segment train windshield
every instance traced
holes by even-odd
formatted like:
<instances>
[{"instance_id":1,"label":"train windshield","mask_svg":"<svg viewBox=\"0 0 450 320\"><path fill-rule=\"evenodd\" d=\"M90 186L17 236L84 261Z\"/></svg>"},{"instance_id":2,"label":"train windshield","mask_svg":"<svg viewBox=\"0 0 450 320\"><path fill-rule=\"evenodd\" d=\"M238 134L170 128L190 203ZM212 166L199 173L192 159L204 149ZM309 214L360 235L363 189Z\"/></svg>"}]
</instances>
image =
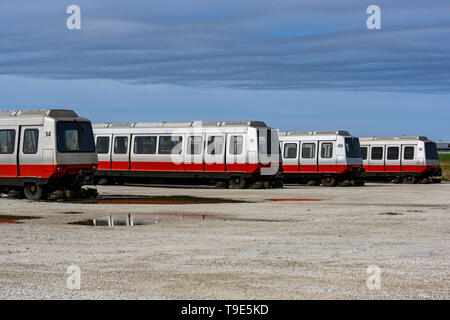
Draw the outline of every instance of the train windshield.
<instances>
[{"instance_id":1,"label":"train windshield","mask_svg":"<svg viewBox=\"0 0 450 320\"><path fill-rule=\"evenodd\" d=\"M425 153L426 159L434 160L438 160L439 159L437 149L436 143L432 142L426 142L425 145Z\"/></svg>"},{"instance_id":2,"label":"train windshield","mask_svg":"<svg viewBox=\"0 0 450 320\"><path fill-rule=\"evenodd\" d=\"M82 121L59 121L57 124L57 147L59 152L80 152L78 153L87 152L95 152L95 146L93 134L92 127L90 122Z\"/></svg>"},{"instance_id":3,"label":"train windshield","mask_svg":"<svg viewBox=\"0 0 450 320\"><path fill-rule=\"evenodd\" d=\"M360 146L359 139L354 137L347 137L349 138L345 138L346 156L350 158L362 158L362 154Z\"/></svg>"}]
</instances>

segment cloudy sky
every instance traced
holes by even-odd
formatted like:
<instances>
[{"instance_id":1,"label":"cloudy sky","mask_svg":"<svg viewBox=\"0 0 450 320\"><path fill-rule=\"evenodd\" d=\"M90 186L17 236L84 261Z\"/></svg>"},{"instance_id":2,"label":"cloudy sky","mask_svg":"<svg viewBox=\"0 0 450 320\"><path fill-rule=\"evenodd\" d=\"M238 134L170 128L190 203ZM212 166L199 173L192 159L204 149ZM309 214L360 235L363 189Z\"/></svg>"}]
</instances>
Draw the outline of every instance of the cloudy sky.
<instances>
[{"instance_id":1,"label":"cloudy sky","mask_svg":"<svg viewBox=\"0 0 450 320\"><path fill-rule=\"evenodd\" d=\"M46 107L69 108L96 121L160 121L253 119L266 121L270 125L285 130L346 129L356 135L426 135L434 139L450 140L450 4L447 0L405 0L373 1L351 0L172 0L125 1L59 0L0 0L0 108L7 109ZM67 30L66 25L66 8L73 3L81 8L81 30ZM367 30L367 6L375 4L381 7L381 30Z\"/></svg>"}]
</instances>

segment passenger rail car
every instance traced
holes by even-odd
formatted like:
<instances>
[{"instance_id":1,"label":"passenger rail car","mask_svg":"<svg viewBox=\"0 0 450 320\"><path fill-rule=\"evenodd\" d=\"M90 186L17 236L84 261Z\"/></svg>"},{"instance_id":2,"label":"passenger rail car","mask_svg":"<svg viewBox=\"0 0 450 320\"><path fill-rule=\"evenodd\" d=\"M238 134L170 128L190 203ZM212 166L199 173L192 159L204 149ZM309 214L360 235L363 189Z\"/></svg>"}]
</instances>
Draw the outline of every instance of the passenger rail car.
<instances>
[{"instance_id":1,"label":"passenger rail car","mask_svg":"<svg viewBox=\"0 0 450 320\"><path fill-rule=\"evenodd\" d=\"M423 183L436 182L440 182L439 178L442 173L435 141L430 141L427 137L419 136L413 137L372 137L360 138L365 171L364 178L390 180L394 182L414 183L419 182Z\"/></svg>"},{"instance_id":2,"label":"passenger rail car","mask_svg":"<svg viewBox=\"0 0 450 320\"><path fill-rule=\"evenodd\" d=\"M346 184L363 185L364 183L361 177L362 170L362 157L358 138L350 135L347 131L338 131L291 132L280 132L280 143L282 155L282 161L284 180L286 182L306 183L313 185L334 186L340 183Z\"/></svg>"},{"instance_id":3,"label":"passenger rail car","mask_svg":"<svg viewBox=\"0 0 450 320\"><path fill-rule=\"evenodd\" d=\"M63 190L65 194L71 196L75 191L79 190L84 179L92 175L96 169L97 159L91 124L89 120L79 117L75 112L68 110L32 110L28 111L0 111L0 188L3 193L23 188L25 196L32 200L38 200L59 189Z\"/></svg>"},{"instance_id":4,"label":"passenger rail car","mask_svg":"<svg viewBox=\"0 0 450 320\"><path fill-rule=\"evenodd\" d=\"M112 124L93 124L99 161L99 166L95 176L95 184L136 182L146 183L213 184L226 185L233 188L258 187L277 187L281 184L278 131L267 126L264 122L254 121L235 121L231 122L171 122Z\"/></svg>"}]
</instances>

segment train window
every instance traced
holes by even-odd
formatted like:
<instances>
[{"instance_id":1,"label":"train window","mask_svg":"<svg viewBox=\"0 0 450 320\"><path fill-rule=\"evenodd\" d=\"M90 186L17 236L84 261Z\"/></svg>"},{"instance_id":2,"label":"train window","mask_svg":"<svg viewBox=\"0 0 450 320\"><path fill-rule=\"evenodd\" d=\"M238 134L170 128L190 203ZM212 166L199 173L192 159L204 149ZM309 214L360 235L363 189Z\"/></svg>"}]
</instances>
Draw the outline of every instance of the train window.
<instances>
[{"instance_id":1,"label":"train window","mask_svg":"<svg viewBox=\"0 0 450 320\"><path fill-rule=\"evenodd\" d=\"M57 124L57 147L59 152L95 152L95 144L92 129L91 123L86 121L59 121Z\"/></svg>"},{"instance_id":2,"label":"train window","mask_svg":"<svg viewBox=\"0 0 450 320\"><path fill-rule=\"evenodd\" d=\"M137 136L139 137L135 137L134 144L134 154L156 154L157 136Z\"/></svg>"},{"instance_id":3,"label":"train window","mask_svg":"<svg viewBox=\"0 0 450 320\"><path fill-rule=\"evenodd\" d=\"M231 136L230 139L230 144L229 153L234 155L241 154L243 150L243 136Z\"/></svg>"},{"instance_id":4,"label":"train window","mask_svg":"<svg viewBox=\"0 0 450 320\"><path fill-rule=\"evenodd\" d=\"M297 158L297 144L295 143L286 143L284 146L284 158Z\"/></svg>"},{"instance_id":5,"label":"train window","mask_svg":"<svg viewBox=\"0 0 450 320\"><path fill-rule=\"evenodd\" d=\"M398 160L399 158L399 147L388 147L387 150L387 160Z\"/></svg>"},{"instance_id":6,"label":"train window","mask_svg":"<svg viewBox=\"0 0 450 320\"><path fill-rule=\"evenodd\" d=\"M383 147L372 147L371 150L371 160L382 160L383 158Z\"/></svg>"},{"instance_id":7,"label":"train window","mask_svg":"<svg viewBox=\"0 0 450 320\"><path fill-rule=\"evenodd\" d=\"M333 152L333 143L322 143L321 150L321 158L332 158Z\"/></svg>"},{"instance_id":8,"label":"train window","mask_svg":"<svg viewBox=\"0 0 450 320\"><path fill-rule=\"evenodd\" d=\"M181 154L182 148L182 137L180 136L160 136L159 139L159 145L158 154Z\"/></svg>"},{"instance_id":9,"label":"train window","mask_svg":"<svg viewBox=\"0 0 450 320\"><path fill-rule=\"evenodd\" d=\"M425 145L425 151L426 159L434 160L438 160L439 158L438 154L437 147L436 143L432 142L426 142Z\"/></svg>"},{"instance_id":10,"label":"train window","mask_svg":"<svg viewBox=\"0 0 450 320\"><path fill-rule=\"evenodd\" d=\"M207 148L207 153L211 155L220 154L224 153L223 152L223 150L224 138L221 136L210 136L208 137Z\"/></svg>"},{"instance_id":11,"label":"train window","mask_svg":"<svg viewBox=\"0 0 450 320\"><path fill-rule=\"evenodd\" d=\"M196 136L192 136L188 137L188 147L187 154L195 155L197 154L201 154L202 152L203 146L203 142L202 137Z\"/></svg>"},{"instance_id":12,"label":"train window","mask_svg":"<svg viewBox=\"0 0 450 320\"><path fill-rule=\"evenodd\" d=\"M128 137L115 137L114 146L114 154L127 154L128 150Z\"/></svg>"},{"instance_id":13,"label":"train window","mask_svg":"<svg viewBox=\"0 0 450 320\"><path fill-rule=\"evenodd\" d=\"M365 160L367 159L368 147L361 147L362 159Z\"/></svg>"},{"instance_id":14,"label":"train window","mask_svg":"<svg viewBox=\"0 0 450 320\"><path fill-rule=\"evenodd\" d=\"M0 130L0 154L12 154L14 153L15 145L15 130Z\"/></svg>"},{"instance_id":15,"label":"train window","mask_svg":"<svg viewBox=\"0 0 450 320\"><path fill-rule=\"evenodd\" d=\"M346 139L345 137L346 156L350 158L360 158L361 156L361 151L360 146L359 139L354 137L347 137Z\"/></svg>"},{"instance_id":16,"label":"train window","mask_svg":"<svg viewBox=\"0 0 450 320\"><path fill-rule=\"evenodd\" d=\"M26 154L37 154L38 144L39 130L35 129L26 129L24 133L23 148L23 153Z\"/></svg>"},{"instance_id":17,"label":"train window","mask_svg":"<svg viewBox=\"0 0 450 320\"><path fill-rule=\"evenodd\" d=\"M315 158L315 146L317 146L313 143L304 143L302 146L302 158L306 159L310 159Z\"/></svg>"},{"instance_id":18,"label":"train window","mask_svg":"<svg viewBox=\"0 0 450 320\"><path fill-rule=\"evenodd\" d=\"M109 152L110 138L108 137L98 137L97 140L97 153L100 154L108 154Z\"/></svg>"},{"instance_id":19,"label":"train window","mask_svg":"<svg viewBox=\"0 0 450 320\"><path fill-rule=\"evenodd\" d=\"M406 146L404 149L404 160L413 160L414 158L414 152L415 148L412 146Z\"/></svg>"}]
</instances>

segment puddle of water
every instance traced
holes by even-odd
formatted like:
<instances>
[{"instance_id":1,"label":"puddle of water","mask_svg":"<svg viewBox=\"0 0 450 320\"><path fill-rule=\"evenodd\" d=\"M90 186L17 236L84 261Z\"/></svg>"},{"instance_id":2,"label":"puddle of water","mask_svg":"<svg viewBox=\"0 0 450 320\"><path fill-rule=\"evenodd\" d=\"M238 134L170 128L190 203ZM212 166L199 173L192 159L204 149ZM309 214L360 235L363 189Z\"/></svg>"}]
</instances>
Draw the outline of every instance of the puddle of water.
<instances>
[{"instance_id":1,"label":"puddle of water","mask_svg":"<svg viewBox=\"0 0 450 320\"><path fill-rule=\"evenodd\" d=\"M292 199L286 198L288 199L267 199L270 201L322 201L325 199Z\"/></svg>"},{"instance_id":2,"label":"puddle of water","mask_svg":"<svg viewBox=\"0 0 450 320\"><path fill-rule=\"evenodd\" d=\"M233 203L244 203L247 201L229 199L219 198L193 197L195 196L146 196L148 197L140 196L106 196L101 198L80 200L72 201L64 201L66 202L75 203L98 204L198 204Z\"/></svg>"},{"instance_id":3,"label":"puddle of water","mask_svg":"<svg viewBox=\"0 0 450 320\"><path fill-rule=\"evenodd\" d=\"M21 220L38 219L41 217L25 216L7 215L0 215L0 224L4 223L17 224L24 223L19 221Z\"/></svg>"},{"instance_id":4,"label":"puddle of water","mask_svg":"<svg viewBox=\"0 0 450 320\"><path fill-rule=\"evenodd\" d=\"M402 213L390 212L383 212L385 213L380 213L380 215L404 215Z\"/></svg>"},{"instance_id":5,"label":"puddle of water","mask_svg":"<svg viewBox=\"0 0 450 320\"><path fill-rule=\"evenodd\" d=\"M111 227L122 226L138 226L145 225L158 224L159 220L153 219L138 217L137 218L132 215L128 215L126 216L107 216L99 218L94 219L90 219L79 221L68 223L69 224L77 225L94 226L107 226Z\"/></svg>"}]
</instances>

